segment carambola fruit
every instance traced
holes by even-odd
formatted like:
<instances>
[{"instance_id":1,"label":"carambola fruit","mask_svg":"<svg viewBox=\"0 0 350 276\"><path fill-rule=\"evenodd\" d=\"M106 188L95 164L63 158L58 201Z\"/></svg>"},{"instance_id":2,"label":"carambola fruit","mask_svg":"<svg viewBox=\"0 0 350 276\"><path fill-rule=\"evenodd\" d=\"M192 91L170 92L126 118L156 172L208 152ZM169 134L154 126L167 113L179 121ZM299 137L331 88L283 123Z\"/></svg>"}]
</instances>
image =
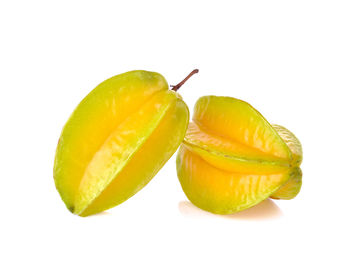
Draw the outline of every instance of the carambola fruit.
<instances>
[{"instance_id":1,"label":"carambola fruit","mask_svg":"<svg viewBox=\"0 0 350 276\"><path fill-rule=\"evenodd\" d=\"M269 197L276 199L290 199L296 196L300 190L302 173L299 167L302 160L302 150L300 142L292 133L285 128L277 125L271 125L259 112L246 102L230 97L205 96L199 99L195 106L193 120L189 125L184 141L180 147L177 158L177 171L179 180L186 195L193 204L207 211L220 214L231 214L250 207Z\"/></svg>"},{"instance_id":2,"label":"carambola fruit","mask_svg":"<svg viewBox=\"0 0 350 276\"><path fill-rule=\"evenodd\" d=\"M54 165L54 178L56 187L68 209L77 215L85 216L97 213L118 205L129 198L146 185L172 155L176 150L183 139L188 125L189 117L188 108L176 91L190 76L199 70L194 70L187 78L171 90L163 76L155 72L141 71L133 71L115 76L101 83L86 96L76 108L64 127L58 143Z\"/></svg>"}]
</instances>

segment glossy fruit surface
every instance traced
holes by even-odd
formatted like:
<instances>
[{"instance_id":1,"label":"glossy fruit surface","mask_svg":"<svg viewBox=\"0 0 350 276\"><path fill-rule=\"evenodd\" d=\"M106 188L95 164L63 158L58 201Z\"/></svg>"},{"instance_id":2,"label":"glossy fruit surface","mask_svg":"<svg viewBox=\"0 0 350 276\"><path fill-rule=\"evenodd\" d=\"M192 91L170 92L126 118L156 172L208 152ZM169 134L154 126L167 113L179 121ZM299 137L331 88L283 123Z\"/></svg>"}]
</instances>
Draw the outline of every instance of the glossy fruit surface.
<instances>
[{"instance_id":1,"label":"glossy fruit surface","mask_svg":"<svg viewBox=\"0 0 350 276\"><path fill-rule=\"evenodd\" d=\"M177 157L177 168L179 180L186 195L192 203L203 209L214 213L225 214L233 213L250 207L269 197L281 199L289 199L295 196L299 192L301 185L301 170L298 168L302 160L302 151L300 143L294 135L283 127L270 125L266 119L255 109L246 102L230 97L205 96L199 99L195 106L193 120L189 125L185 138Z\"/></svg>"},{"instance_id":2,"label":"glossy fruit surface","mask_svg":"<svg viewBox=\"0 0 350 276\"><path fill-rule=\"evenodd\" d=\"M113 207L129 198L146 185L177 149L183 139L188 125L189 113L186 105L175 91L171 91L164 77L157 73L145 71L133 71L115 76L103 82L99 85L85 97L75 110L64 127L57 147L54 168L54 176L56 187L70 212L83 216L94 214Z\"/></svg>"},{"instance_id":3,"label":"glossy fruit surface","mask_svg":"<svg viewBox=\"0 0 350 276\"><path fill-rule=\"evenodd\" d=\"M274 199L291 199L295 197L299 192L301 188L302 182L302 172L299 167L301 164L303 156L301 143L294 134L284 127L279 125L274 124L273 126L291 150L292 156L292 161L291 163L294 167L291 178L274 193L270 197Z\"/></svg>"}]
</instances>

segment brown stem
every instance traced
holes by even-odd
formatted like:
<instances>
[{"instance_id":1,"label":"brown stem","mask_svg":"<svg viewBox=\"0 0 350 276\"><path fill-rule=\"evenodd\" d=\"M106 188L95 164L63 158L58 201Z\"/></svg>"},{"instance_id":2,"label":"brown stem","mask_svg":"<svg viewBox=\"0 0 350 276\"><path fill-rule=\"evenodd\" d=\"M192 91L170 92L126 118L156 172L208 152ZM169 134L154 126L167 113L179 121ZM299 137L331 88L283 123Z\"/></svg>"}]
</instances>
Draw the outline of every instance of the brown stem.
<instances>
[{"instance_id":1,"label":"brown stem","mask_svg":"<svg viewBox=\"0 0 350 276\"><path fill-rule=\"evenodd\" d=\"M186 78L176 85L172 85L170 86L172 90L176 92L187 80L195 74L199 72L199 70L198 69L194 69Z\"/></svg>"}]
</instances>

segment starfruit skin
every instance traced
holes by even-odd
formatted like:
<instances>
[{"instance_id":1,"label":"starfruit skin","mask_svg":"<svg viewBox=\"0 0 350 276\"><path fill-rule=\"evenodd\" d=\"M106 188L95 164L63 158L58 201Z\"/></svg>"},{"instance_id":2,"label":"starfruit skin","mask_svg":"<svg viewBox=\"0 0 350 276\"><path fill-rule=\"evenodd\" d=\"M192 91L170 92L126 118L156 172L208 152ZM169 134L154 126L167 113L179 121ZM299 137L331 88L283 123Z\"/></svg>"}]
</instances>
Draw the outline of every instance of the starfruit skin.
<instances>
[{"instance_id":1,"label":"starfruit skin","mask_svg":"<svg viewBox=\"0 0 350 276\"><path fill-rule=\"evenodd\" d=\"M91 215L113 207L125 201L147 184L172 155L176 150L183 139L188 125L189 113L187 106L176 92L169 90L169 86L164 77L157 73L147 71L137 70L115 76L101 83L82 100L66 123L61 134L57 148L54 165L54 178L56 187L68 209L75 214L82 216Z\"/></svg>"},{"instance_id":2,"label":"starfruit skin","mask_svg":"<svg viewBox=\"0 0 350 276\"><path fill-rule=\"evenodd\" d=\"M300 190L302 173L299 167L302 160L302 151L300 142L292 133L285 128L277 125L271 125L259 112L246 102L230 97L205 96L198 100L194 108L193 121L189 125L184 141L180 148L177 158L177 173L184 192L191 202L202 209L219 214L231 214L248 208L257 204L268 197L276 199L290 199L296 196Z\"/></svg>"}]
</instances>

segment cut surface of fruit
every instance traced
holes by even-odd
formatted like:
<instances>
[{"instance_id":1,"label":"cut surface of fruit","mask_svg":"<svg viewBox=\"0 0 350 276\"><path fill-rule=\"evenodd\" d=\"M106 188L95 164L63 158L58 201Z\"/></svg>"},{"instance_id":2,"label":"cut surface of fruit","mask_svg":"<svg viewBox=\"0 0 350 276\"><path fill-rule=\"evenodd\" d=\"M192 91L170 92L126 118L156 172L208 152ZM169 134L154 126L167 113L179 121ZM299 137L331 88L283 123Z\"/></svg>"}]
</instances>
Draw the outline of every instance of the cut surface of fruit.
<instances>
[{"instance_id":1,"label":"cut surface of fruit","mask_svg":"<svg viewBox=\"0 0 350 276\"><path fill-rule=\"evenodd\" d=\"M203 209L214 213L223 214L229 214L246 209L256 204L265 199L290 179L290 171L281 173L264 175L255 174L243 174L225 171L214 167L209 164L200 157L192 152L182 145L179 150L177 158L177 166L178 176L185 194L193 204Z\"/></svg>"},{"instance_id":2,"label":"cut surface of fruit","mask_svg":"<svg viewBox=\"0 0 350 276\"><path fill-rule=\"evenodd\" d=\"M249 104L243 101L229 97L206 96L200 98L196 103L193 117L193 121L202 128L225 138L258 150L265 154L289 161L291 158L291 153L288 147L281 138L276 131L266 120L260 113Z\"/></svg>"}]
</instances>

